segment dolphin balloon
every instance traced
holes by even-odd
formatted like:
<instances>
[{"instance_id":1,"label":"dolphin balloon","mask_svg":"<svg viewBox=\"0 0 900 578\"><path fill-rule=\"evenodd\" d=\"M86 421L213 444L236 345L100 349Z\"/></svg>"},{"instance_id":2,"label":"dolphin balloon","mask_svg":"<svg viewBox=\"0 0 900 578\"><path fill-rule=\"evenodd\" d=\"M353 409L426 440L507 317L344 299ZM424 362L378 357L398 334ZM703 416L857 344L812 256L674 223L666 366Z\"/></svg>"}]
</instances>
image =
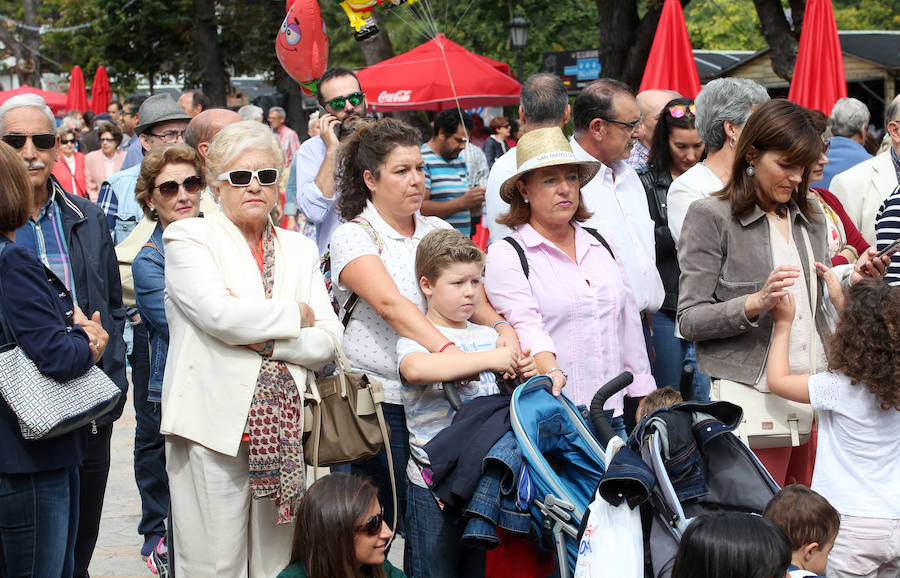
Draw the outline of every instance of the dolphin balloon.
<instances>
[{"instance_id":1,"label":"dolphin balloon","mask_svg":"<svg viewBox=\"0 0 900 578\"><path fill-rule=\"evenodd\" d=\"M313 94L316 90L318 80L327 68L329 46L327 32L317 0L289 0L286 16L276 37L275 47L278 60L288 75L298 82L306 94Z\"/></svg>"}]
</instances>

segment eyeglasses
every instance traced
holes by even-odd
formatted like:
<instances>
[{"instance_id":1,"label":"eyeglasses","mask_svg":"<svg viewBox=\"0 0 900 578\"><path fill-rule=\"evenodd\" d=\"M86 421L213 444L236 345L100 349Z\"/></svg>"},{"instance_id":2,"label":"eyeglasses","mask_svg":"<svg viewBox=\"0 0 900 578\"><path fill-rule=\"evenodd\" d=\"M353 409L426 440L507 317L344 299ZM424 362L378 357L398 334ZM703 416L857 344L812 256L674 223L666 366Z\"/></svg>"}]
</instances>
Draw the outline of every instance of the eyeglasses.
<instances>
[{"instance_id":1,"label":"eyeglasses","mask_svg":"<svg viewBox=\"0 0 900 578\"><path fill-rule=\"evenodd\" d=\"M348 102L352 107L356 107L361 103L365 96L363 92L357 91L345 96L336 97L326 102L333 110L343 110Z\"/></svg>"},{"instance_id":2,"label":"eyeglasses","mask_svg":"<svg viewBox=\"0 0 900 578\"><path fill-rule=\"evenodd\" d=\"M687 113L694 115L696 114L695 109L695 104L685 105L681 104L679 105L674 105L668 108L667 110L670 116L675 119L683 118Z\"/></svg>"},{"instance_id":3,"label":"eyeglasses","mask_svg":"<svg viewBox=\"0 0 900 578\"><path fill-rule=\"evenodd\" d=\"M114 142L117 140L114 138L106 137L102 137L98 140L100 140L100 142Z\"/></svg>"},{"instance_id":4,"label":"eyeglasses","mask_svg":"<svg viewBox=\"0 0 900 578\"><path fill-rule=\"evenodd\" d=\"M164 182L152 188L152 190L158 189L163 196L171 196L177 194L179 190L179 187L183 187L185 191L190 194L197 193L203 186L203 178L197 174L184 179L181 183L173 180Z\"/></svg>"},{"instance_id":5,"label":"eyeglasses","mask_svg":"<svg viewBox=\"0 0 900 578\"><path fill-rule=\"evenodd\" d=\"M175 143L182 139L183 141L184 131L171 130L161 134L159 134L148 132L150 135L158 138L168 143Z\"/></svg>"},{"instance_id":6,"label":"eyeglasses","mask_svg":"<svg viewBox=\"0 0 900 578\"><path fill-rule=\"evenodd\" d=\"M371 536L376 536L380 533L384 519L383 511L370 517L362 524L355 526L355 530L358 532L364 532Z\"/></svg>"},{"instance_id":7,"label":"eyeglasses","mask_svg":"<svg viewBox=\"0 0 900 578\"><path fill-rule=\"evenodd\" d=\"M25 145L26 141L30 138L35 148L46 151L54 148L57 138L55 134L51 133L40 133L38 134L7 134L2 136L2 141L17 150L21 150Z\"/></svg>"},{"instance_id":8,"label":"eyeglasses","mask_svg":"<svg viewBox=\"0 0 900 578\"><path fill-rule=\"evenodd\" d=\"M70 139L60 140L60 144L62 145L66 145L73 144L76 142L76 139L72 138Z\"/></svg>"},{"instance_id":9,"label":"eyeglasses","mask_svg":"<svg viewBox=\"0 0 900 578\"><path fill-rule=\"evenodd\" d=\"M265 186L274 184L278 181L279 175L279 171L274 168L265 168L254 171L243 169L238 169L226 172L218 175L218 180L227 181L233 186L243 187L249 185L253 177L256 177L259 184Z\"/></svg>"},{"instance_id":10,"label":"eyeglasses","mask_svg":"<svg viewBox=\"0 0 900 578\"><path fill-rule=\"evenodd\" d=\"M598 117L602 120L622 126L626 128L631 132L633 132L641 121L641 118L631 122L626 122L602 117Z\"/></svg>"}]
</instances>

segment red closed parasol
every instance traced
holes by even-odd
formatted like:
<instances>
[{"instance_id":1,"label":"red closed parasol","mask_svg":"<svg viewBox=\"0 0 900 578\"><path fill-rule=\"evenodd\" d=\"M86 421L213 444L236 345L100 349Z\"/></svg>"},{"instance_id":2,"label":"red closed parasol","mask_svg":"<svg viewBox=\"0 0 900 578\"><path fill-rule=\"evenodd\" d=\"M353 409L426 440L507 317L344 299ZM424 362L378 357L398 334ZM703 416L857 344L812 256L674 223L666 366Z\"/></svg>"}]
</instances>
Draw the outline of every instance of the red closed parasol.
<instances>
[{"instance_id":1,"label":"red closed parasol","mask_svg":"<svg viewBox=\"0 0 900 578\"><path fill-rule=\"evenodd\" d=\"M369 105L379 111L400 110L441 110L458 106L463 109L482 106L519 104L521 85L509 72L509 67L502 63L471 52L446 38L442 33L410 51L360 70L357 75Z\"/></svg>"},{"instance_id":2,"label":"red closed parasol","mask_svg":"<svg viewBox=\"0 0 900 578\"><path fill-rule=\"evenodd\" d=\"M806 7L798 52L788 99L807 108L818 110L829 116L836 101L840 98L847 96L847 90L842 53L833 12L831 0L808 0Z\"/></svg>"},{"instance_id":3,"label":"red closed parasol","mask_svg":"<svg viewBox=\"0 0 900 578\"><path fill-rule=\"evenodd\" d=\"M69 89L67 93L67 101L66 106L67 110L75 110L81 112L88 110L88 103L82 68L76 64L72 69L70 75L70 82Z\"/></svg>"},{"instance_id":4,"label":"red closed parasol","mask_svg":"<svg viewBox=\"0 0 900 578\"><path fill-rule=\"evenodd\" d=\"M111 95L111 89L105 67L101 65L96 70L93 81L91 91L91 110L97 114L106 113Z\"/></svg>"},{"instance_id":5,"label":"red closed parasol","mask_svg":"<svg viewBox=\"0 0 900 578\"><path fill-rule=\"evenodd\" d=\"M686 27L681 4L678 0L665 0L639 91L651 89L673 90L686 97L694 98L700 90L700 81L688 33Z\"/></svg>"}]
</instances>

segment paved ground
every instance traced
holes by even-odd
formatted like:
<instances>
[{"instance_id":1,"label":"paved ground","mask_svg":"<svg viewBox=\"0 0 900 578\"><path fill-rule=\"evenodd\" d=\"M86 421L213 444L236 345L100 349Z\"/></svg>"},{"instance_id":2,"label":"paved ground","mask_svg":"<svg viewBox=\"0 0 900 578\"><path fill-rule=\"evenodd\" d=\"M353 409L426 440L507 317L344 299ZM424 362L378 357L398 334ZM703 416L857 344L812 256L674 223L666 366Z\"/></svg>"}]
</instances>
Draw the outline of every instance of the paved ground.
<instances>
[{"instance_id":1,"label":"paved ground","mask_svg":"<svg viewBox=\"0 0 900 578\"><path fill-rule=\"evenodd\" d=\"M111 467L101 522L100 533L90 567L91 578L114 577L146 578L153 576L140 556L140 551L143 541L137 530L140 513L140 501L134 479L133 466L133 443L135 422L130 390L129 399L122 416L115 424L111 445ZM403 541L399 538L392 547L390 559L395 566L402 568Z\"/></svg>"}]
</instances>

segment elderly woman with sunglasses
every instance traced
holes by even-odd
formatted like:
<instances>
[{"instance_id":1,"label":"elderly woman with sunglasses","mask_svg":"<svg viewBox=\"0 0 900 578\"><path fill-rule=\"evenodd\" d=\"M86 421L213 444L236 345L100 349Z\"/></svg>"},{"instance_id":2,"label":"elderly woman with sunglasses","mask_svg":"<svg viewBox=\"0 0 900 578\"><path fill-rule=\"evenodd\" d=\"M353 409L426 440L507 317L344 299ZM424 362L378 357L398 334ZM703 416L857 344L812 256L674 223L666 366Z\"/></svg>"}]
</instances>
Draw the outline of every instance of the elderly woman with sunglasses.
<instances>
[{"instance_id":1,"label":"elderly woman with sunglasses","mask_svg":"<svg viewBox=\"0 0 900 578\"><path fill-rule=\"evenodd\" d=\"M87 194L85 171L85 154L76 151L77 134L75 130L69 126L64 125L57 128L57 135L59 139L59 155L53 167L52 174L67 192L85 198Z\"/></svg>"},{"instance_id":2,"label":"elderly woman with sunglasses","mask_svg":"<svg viewBox=\"0 0 900 578\"><path fill-rule=\"evenodd\" d=\"M721 189L730 181L736 146L744 125L753 110L770 99L766 91L760 84L748 79L734 78L724 78L710 81L696 97L696 128L706 147L707 158L674 179L669 189L667 200L668 222L672 237L677 245L688 208L695 200L704 198Z\"/></svg>"},{"instance_id":3,"label":"elderly woman with sunglasses","mask_svg":"<svg viewBox=\"0 0 900 578\"><path fill-rule=\"evenodd\" d=\"M268 217L278 197L278 180L284 161L278 141L267 127L251 120L228 125L211 140L205 177L220 204L219 211L202 219L183 219L169 224L163 234L166 263L166 313L170 334L167 368L163 378L161 432L166 435L166 456L172 505L172 536L175 544L174 573L190 577L241 576L274 576L289 563L294 508L305 488L305 467L302 445L303 392L314 370L334 357L334 341L342 337L342 327L333 310L321 275L316 244L299 234L275 228Z\"/></svg>"}]
</instances>

